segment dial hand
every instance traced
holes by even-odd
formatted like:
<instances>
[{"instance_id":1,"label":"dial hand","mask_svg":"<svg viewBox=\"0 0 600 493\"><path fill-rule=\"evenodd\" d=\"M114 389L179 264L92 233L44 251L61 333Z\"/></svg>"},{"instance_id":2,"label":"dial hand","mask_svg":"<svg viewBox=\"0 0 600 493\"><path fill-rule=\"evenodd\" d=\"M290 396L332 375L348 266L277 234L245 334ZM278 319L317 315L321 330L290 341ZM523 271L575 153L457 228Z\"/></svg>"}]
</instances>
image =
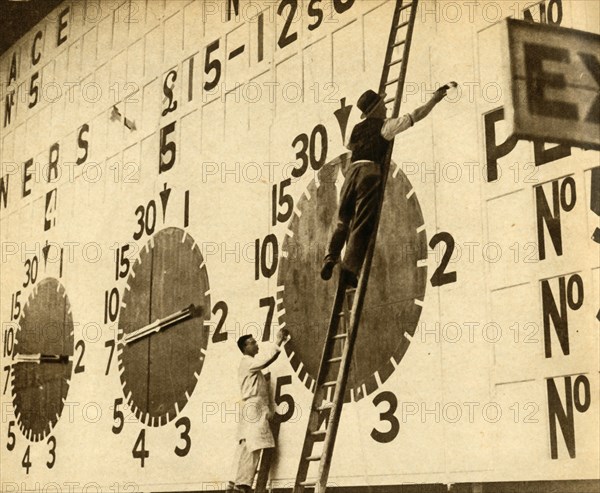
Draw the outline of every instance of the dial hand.
<instances>
[{"instance_id":1,"label":"dial hand","mask_svg":"<svg viewBox=\"0 0 600 493\"><path fill-rule=\"evenodd\" d=\"M125 344L128 344L166 328L191 318L199 316L203 313L202 307L197 307L191 303L188 307L156 321L141 328L135 331L125 335L124 340Z\"/></svg>"},{"instance_id":2,"label":"dial hand","mask_svg":"<svg viewBox=\"0 0 600 493\"><path fill-rule=\"evenodd\" d=\"M39 353L35 354L15 354L15 364L20 363L36 363L38 364L44 362L67 363L70 359L70 355L64 355L44 354Z\"/></svg>"}]
</instances>

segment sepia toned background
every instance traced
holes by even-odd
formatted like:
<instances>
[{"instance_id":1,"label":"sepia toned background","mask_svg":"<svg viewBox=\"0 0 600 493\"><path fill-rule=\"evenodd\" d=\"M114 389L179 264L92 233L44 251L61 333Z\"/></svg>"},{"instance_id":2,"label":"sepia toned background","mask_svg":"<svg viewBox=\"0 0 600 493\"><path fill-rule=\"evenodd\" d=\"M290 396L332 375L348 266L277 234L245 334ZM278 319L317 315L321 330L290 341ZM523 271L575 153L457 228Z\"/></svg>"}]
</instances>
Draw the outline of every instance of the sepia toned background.
<instances>
[{"instance_id":1,"label":"sepia toned background","mask_svg":"<svg viewBox=\"0 0 600 493\"><path fill-rule=\"evenodd\" d=\"M319 279L322 256L333 225L346 157L345 140L361 116L355 102L366 89L378 87L395 2L372 0L271 1L83 0L62 2L0 56L0 78L2 82L0 203L2 360L2 491L220 491L232 477L239 406L237 337L249 332L267 345L281 326L292 333L284 353L270 370L273 394L282 422L272 475L274 487L292 486L335 285ZM329 479L331 485L398 491L399 485L427 484L421 491L445 491L448 484L462 484L466 491L490 491L517 483L517 491L530 491L535 481L550 481L563 491L595 491L599 481L599 180L598 152L547 142L510 139L505 112L510 96L505 17L599 33L600 9L595 1L419 1L401 112L411 111L426 102L436 88L453 79L459 83L427 118L396 138L375 261ZM183 310L185 321L130 343L126 335ZM20 363L19 353L57 356L60 362ZM589 112L592 98L580 107Z\"/></svg>"}]
</instances>

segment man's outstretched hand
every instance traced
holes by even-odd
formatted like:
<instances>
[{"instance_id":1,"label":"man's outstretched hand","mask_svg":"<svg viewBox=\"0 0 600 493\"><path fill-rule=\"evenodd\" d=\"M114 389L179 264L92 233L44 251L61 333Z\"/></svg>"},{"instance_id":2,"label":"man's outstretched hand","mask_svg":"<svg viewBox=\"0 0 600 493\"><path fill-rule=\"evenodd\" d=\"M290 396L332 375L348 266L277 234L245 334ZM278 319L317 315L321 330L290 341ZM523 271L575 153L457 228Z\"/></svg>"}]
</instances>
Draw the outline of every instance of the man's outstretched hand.
<instances>
[{"instance_id":1,"label":"man's outstretched hand","mask_svg":"<svg viewBox=\"0 0 600 493\"><path fill-rule=\"evenodd\" d=\"M454 81L452 81L439 88L434 92L433 97L436 101L437 102L441 101L446 95L448 90L451 88L457 87L458 84Z\"/></svg>"},{"instance_id":2,"label":"man's outstretched hand","mask_svg":"<svg viewBox=\"0 0 600 493\"><path fill-rule=\"evenodd\" d=\"M279 346L290 338L290 334L288 330L284 329L280 329L277 333L275 343Z\"/></svg>"}]
</instances>

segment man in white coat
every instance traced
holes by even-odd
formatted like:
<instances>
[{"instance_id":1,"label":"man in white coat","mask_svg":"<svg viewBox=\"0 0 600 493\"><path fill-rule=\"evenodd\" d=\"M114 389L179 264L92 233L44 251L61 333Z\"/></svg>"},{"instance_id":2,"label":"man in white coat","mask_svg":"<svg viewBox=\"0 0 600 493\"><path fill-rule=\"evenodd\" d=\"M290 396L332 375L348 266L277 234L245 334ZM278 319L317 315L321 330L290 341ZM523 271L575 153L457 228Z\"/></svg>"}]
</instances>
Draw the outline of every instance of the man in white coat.
<instances>
[{"instance_id":1,"label":"man in white coat","mask_svg":"<svg viewBox=\"0 0 600 493\"><path fill-rule=\"evenodd\" d=\"M255 358L259 351L258 342L250 335L246 335L239 338L237 342L239 349L244 355L240 363L238 371L238 379L242 395L241 411L239 419L236 456L237 470L234 491L250 492L262 449L275 447L275 442L271 430L269 422L274 415L274 409L270 397L268 385L262 371L274 362L281 352L281 343L289 337L287 330L280 330L276 337L275 346L269 348L267 355L261 359Z\"/></svg>"}]
</instances>

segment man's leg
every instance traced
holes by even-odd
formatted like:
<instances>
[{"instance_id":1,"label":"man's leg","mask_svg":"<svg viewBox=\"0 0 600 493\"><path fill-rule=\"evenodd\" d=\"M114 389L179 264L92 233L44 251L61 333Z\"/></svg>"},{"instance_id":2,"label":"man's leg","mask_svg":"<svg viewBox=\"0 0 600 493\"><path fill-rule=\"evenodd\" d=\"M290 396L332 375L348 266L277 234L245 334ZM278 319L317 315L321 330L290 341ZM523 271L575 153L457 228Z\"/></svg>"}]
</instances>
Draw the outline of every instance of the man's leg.
<instances>
[{"instance_id":1,"label":"man's leg","mask_svg":"<svg viewBox=\"0 0 600 493\"><path fill-rule=\"evenodd\" d=\"M334 264L339 261L340 255L347 238L349 229L348 224L344 221L338 220L336 227L331 237L329 245L328 251L324 258L325 262L331 262Z\"/></svg>"},{"instance_id":2,"label":"man's leg","mask_svg":"<svg viewBox=\"0 0 600 493\"><path fill-rule=\"evenodd\" d=\"M328 253L326 254L321 272L322 279L327 280L331 279L332 272L335 265L339 260L341 252L346 242L349 231L349 227L355 208L355 182L358 171L358 167L354 167L349 170L344 181L340 195L340 200L337 223L329 243Z\"/></svg>"},{"instance_id":3,"label":"man's leg","mask_svg":"<svg viewBox=\"0 0 600 493\"><path fill-rule=\"evenodd\" d=\"M349 234L347 246L342 267L344 270L349 271L354 277L354 281L358 278L373 231L379 202L381 194L381 175L379 171L378 164L373 163L373 165L364 165L357 180L356 189L355 213Z\"/></svg>"},{"instance_id":4,"label":"man's leg","mask_svg":"<svg viewBox=\"0 0 600 493\"><path fill-rule=\"evenodd\" d=\"M246 440L240 440L239 445L238 468L235 483L237 487L249 490L252 486L256 472L260 456L260 450L249 451L247 447Z\"/></svg>"},{"instance_id":5,"label":"man's leg","mask_svg":"<svg viewBox=\"0 0 600 493\"><path fill-rule=\"evenodd\" d=\"M234 480L237 476L242 452L244 448L240 440L236 446L233 461L232 468L232 473ZM226 492L234 491L235 485L235 481L228 481Z\"/></svg>"}]
</instances>

